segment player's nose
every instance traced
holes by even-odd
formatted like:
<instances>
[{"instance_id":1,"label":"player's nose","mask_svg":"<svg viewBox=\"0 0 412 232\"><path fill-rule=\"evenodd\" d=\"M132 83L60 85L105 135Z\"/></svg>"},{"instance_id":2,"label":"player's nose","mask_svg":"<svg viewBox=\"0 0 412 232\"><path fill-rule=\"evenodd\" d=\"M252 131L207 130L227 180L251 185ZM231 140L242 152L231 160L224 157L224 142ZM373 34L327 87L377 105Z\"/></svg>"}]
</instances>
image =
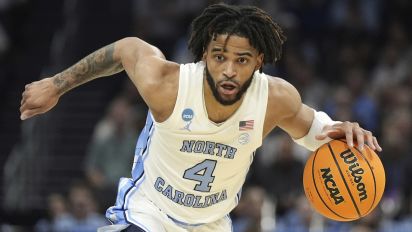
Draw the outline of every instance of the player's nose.
<instances>
[{"instance_id":1,"label":"player's nose","mask_svg":"<svg viewBox=\"0 0 412 232\"><path fill-rule=\"evenodd\" d=\"M228 78L232 78L236 76L236 74L237 74L235 65L231 62L228 62L224 69L223 74Z\"/></svg>"}]
</instances>

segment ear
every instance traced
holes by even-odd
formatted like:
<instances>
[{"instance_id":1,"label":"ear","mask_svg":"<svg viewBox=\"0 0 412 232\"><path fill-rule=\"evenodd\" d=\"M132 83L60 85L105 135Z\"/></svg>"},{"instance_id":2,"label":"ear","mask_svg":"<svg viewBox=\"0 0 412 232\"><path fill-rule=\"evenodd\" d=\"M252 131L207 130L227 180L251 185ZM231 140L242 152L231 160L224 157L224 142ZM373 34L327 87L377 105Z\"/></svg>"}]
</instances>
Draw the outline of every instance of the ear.
<instances>
[{"instance_id":1,"label":"ear","mask_svg":"<svg viewBox=\"0 0 412 232\"><path fill-rule=\"evenodd\" d=\"M202 61L206 62L204 61L206 61L207 53L207 49L205 49L202 57Z\"/></svg>"},{"instance_id":2,"label":"ear","mask_svg":"<svg viewBox=\"0 0 412 232\"><path fill-rule=\"evenodd\" d=\"M257 63L255 67L255 71L260 70L260 68L261 68L263 64L264 55L265 54L261 53L257 56Z\"/></svg>"}]
</instances>

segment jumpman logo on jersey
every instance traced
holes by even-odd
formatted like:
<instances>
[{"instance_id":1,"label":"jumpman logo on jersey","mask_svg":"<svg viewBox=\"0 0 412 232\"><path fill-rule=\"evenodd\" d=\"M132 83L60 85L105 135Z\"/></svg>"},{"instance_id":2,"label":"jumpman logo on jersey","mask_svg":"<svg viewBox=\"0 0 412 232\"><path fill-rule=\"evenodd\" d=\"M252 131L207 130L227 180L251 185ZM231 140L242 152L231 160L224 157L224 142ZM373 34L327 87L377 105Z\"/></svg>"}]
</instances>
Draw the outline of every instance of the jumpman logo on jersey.
<instances>
[{"instance_id":1,"label":"jumpman logo on jersey","mask_svg":"<svg viewBox=\"0 0 412 232\"><path fill-rule=\"evenodd\" d=\"M185 123L187 124L182 128L179 130L186 130L190 132L191 132L190 126L192 122L193 121L189 121Z\"/></svg>"}]
</instances>

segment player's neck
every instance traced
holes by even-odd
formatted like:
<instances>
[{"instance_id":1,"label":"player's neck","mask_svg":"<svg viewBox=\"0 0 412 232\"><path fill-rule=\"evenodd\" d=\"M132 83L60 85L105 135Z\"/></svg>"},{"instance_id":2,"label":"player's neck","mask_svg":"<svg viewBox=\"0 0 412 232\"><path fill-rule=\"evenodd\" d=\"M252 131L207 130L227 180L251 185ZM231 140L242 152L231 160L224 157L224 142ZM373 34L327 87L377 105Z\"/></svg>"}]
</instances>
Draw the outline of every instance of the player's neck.
<instances>
[{"instance_id":1,"label":"player's neck","mask_svg":"<svg viewBox=\"0 0 412 232\"><path fill-rule=\"evenodd\" d=\"M220 123L225 121L231 117L236 111L239 108L243 101L244 96L238 101L231 105L224 105L217 101L210 88L205 78L204 80L203 87L204 97L204 102L205 106L208 116L209 120L210 120L216 123Z\"/></svg>"}]
</instances>

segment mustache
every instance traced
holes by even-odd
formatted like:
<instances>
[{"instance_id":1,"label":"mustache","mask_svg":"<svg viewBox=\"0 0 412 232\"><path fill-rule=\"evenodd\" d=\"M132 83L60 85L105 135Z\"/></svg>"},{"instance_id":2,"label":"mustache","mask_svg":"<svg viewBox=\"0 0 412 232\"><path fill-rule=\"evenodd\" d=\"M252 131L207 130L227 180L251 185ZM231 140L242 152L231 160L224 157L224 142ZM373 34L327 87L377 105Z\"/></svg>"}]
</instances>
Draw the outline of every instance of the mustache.
<instances>
[{"instance_id":1,"label":"mustache","mask_svg":"<svg viewBox=\"0 0 412 232\"><path fill-rule=\"evenodd\" d=\"M240 84L235 80L228 78L225 79L220 81L215 84L218 85L222 84L226 82L226 83L229 82L236 86L236 87L240 87Z\"/></svg>"}]
</instances>

